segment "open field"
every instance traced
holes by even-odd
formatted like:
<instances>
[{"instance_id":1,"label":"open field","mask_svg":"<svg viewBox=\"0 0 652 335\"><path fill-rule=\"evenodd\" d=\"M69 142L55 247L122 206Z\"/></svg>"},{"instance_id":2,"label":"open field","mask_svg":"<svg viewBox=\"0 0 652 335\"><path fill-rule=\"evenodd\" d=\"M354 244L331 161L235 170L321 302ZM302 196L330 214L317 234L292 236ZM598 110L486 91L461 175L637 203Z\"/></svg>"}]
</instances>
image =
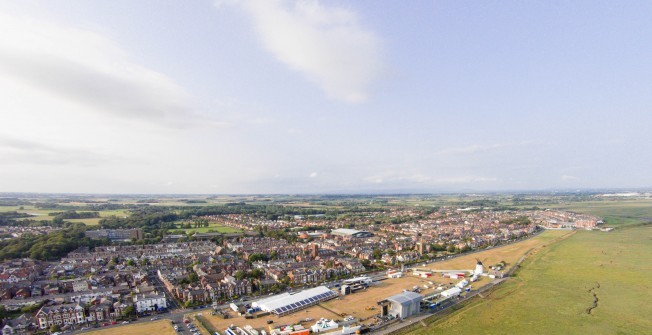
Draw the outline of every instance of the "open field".
<instances>
[{"instance_id":1,"label":"open field","mask_svg":"<svg viewBox=\"0 0 652 335\"><path fill-rule=\"evenodd\" d=\"M238 233L243 231L236 228L234 228L215 224L211 224L207 227L196 228L178 229L174 229L173 232L182 232L187 234L189 233L193 233L197 232L202 233L210 232L229 233Z\"/></svg>"},{"instance_id":2,"label":"open field","mask_svg":"<svg viewBox=\"0 0 652 335\"><path fill-rule=\"evenodd\" d=\"M623 226L648 222L652 222L652 200L648 199L618 199L614 200L608 199L600 201L595 201L579 202L556 205L551 207L559 209L595 215L604 218L605 223L610 226Z\"/></svg>"},{"instance_id":3,"label":"open field","mask_svg":"<svg viewBox=\"0 0 652 335\"><path fill-rule=\"evenodd\" d=\"M618 229L609 233L593 231L579 231L568 239L540 250L526 259L516 276L501 285L482 300L478 300L429 326L409 333L414 335L427 334L605 334L638 334L649 333L652 328L652 321L649 317L652 312L652 283L649 276L652 271L652 226Z\"/></svg>"},{"instance_id":4,"label":"open field","mask_svg":"<svg viewBox=\"0 0 652 335\"><path fill-rule=\"evenodd\" d=\"M48 214L56 212L60 212L63 210L43 209L39 209L34 206L26 205L24 206L4 206L0 206L0 212L6 212L15 211L21 213L27 213L33 215L30 219L37 220L45 220L50 221L55 217ZM101 210L103 211L98 211L100 215L100 218L78 219L66 219L66 221L75 222L81 222L86 224L90 226L98 225L101 218L112 216L125 217L130 214L125 210ZM19 208L23 207L23 209Z\"/></svg>"},{"instance_id":5,"label":"open field","mask_svg":"<svg viewBox=\"0 0 652 335\"><path fill-rule=\"evenodd\" d=\"M176 334L171 324L168 320L158 320L160 321L142 323L127 325L121 325L121 326L85 333L89 335L141 335L145 334L168 335L172 335Z\"/></svg>"},{"instance_id":6,"label":"open field","mask_svg":"<svg viewBox=\"0 0 652 335\"><path fill-rule=\"evenodd\" d=\"M458 257L444 262L433 263L426 267L435 270L470 270L474 269L476 263L476 259L480 259L486 268L503 260L509 268L517 262L519 258L529 251L554 242L555 240L563 238L573 233L573 231L565 230L547 230L542 233L532 238L519 242L500 247L494 248L477 253ZM472 284L474 288L482 287L491 281L485 278Z\"/></svg>"}]
</instances>

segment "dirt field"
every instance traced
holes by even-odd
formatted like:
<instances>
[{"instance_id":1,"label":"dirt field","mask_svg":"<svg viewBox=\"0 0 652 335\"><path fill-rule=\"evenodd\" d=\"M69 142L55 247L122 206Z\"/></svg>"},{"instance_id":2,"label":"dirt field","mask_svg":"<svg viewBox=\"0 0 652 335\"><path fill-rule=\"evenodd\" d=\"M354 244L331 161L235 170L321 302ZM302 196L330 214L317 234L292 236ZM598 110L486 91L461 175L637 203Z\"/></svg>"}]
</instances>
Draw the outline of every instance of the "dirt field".
<instances>
[{"instance_id":1,"label":"dirt field","mask_svg":"<svg viewBox=\"0 0 652 335\"><path fill-rule=\"evenodd\" d=\"M271 325L277 327L281 325L296 324L300 323L307 328L315 323L320 318L337 319L342 317L326 310L319 306L314 306L290 315L279 318L272 315L264 317L252 319L245 319L232 312L230 314L231 317L227 319L223 319L219 317L210 315L210 313L203 313L204 318L211 324L211 326L223 334L223 330L232 325L242 327L249 325L259 330L264 329L268 330L270 325L268 325L266 320L270 320L274 321ZM311 318L315 321L305 322L297 322L307 318Z\"/></svg>"},{"instance_id":2,"label":"dirt field","mask_svg":"<svg viewBox=\"0 0 652 335\"><path fill-rule=\"evenodd\" d=\"M238 326L250 325L257 329L268 329L267 320L273 320L275 326L289 324L295 324L310 317L314 321L306 322L300 322L303 326L308 327L314 324L316 320L323 318L339 320L343 319L342 315L365 319L379 313L378 307L376 302L403 291L405 289L411 289L415 286L423 287L430 279L426 279L410 276L408 277L384 280L380 282L376 282L366 290L357 292L337 299L334 299L298 312L291 315L280 318L273 316L269 316L257 319L246 319L243 317L238 317L235 313L231 313L232 318L224 319L204 313L202 314L211 324L215 328L220 332L232 324ZM432 288L421 293L424 294L435 292ZM365 309L372 306L375 309L369 310Z\"/></svg>"},{"instance_id":3,"label":"dirt field","mask_svg":"<svg viewBox=\"0 0 652 335\"><path fill-rule=\"evenodd\" d=\"M480 259L483 263L486 271L488 271L489 267L503 260L509 269L523 255L530 250L549 244L558 238L560 238L572 233L572 231L566 230L548 230L535 237L516 243L501 247L491 249L481 252L465 256L455 258L448 261L429 264L426 268L434 270L470 270L475 269L476 259ZM475 289L491 282L486 278L482 278L473 284ZM436 273L435 277L442 277Z\"/></svg>"},{"instance_id":4,"label":"dirt field","mask_svg":"<svg viewBox=\"0 0 652 335\"><path fill-rule=\"evenodd\" d=\"M168 335L174 335L176 333L168 320L158 320L160 321L142 323L130 325L123 325L106 329L90 332L85 334L92 335L141 335L145 334Z\"/></svg>"}]
</instances>

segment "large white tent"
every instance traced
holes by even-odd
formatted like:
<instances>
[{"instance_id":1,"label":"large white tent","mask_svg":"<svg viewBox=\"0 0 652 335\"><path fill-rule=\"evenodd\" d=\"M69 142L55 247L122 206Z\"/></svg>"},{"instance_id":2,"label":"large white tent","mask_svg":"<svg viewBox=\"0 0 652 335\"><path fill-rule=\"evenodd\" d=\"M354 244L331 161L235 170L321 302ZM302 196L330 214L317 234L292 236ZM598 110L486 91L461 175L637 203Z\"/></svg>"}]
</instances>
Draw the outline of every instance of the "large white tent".
<instances>
[{"instance_id":1,"label":"large white tent","mask_svg":"<svg viewBox=\"0 0 652 335\"><path fill-rule=\"evenodd\" d=\"M314 305L327 300L337 297L338 294L324 286L319 286L292 294L288 293L284 293L256 301L252 303L252 307L258 307L264 311L276 314L278 316L283 316Z\"/></svg>"}]
</instances>

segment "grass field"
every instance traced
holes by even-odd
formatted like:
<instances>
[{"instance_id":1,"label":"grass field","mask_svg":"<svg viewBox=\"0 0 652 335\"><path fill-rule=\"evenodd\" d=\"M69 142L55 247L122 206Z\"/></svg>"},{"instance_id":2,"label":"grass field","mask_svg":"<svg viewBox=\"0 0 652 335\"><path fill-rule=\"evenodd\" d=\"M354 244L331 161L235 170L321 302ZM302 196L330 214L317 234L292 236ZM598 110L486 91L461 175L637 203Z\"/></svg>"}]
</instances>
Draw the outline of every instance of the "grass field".
<instances>
[{"instance_id":1,"label":"grass field","mask_svg":"<svg viewBox=\"0 0 652 335\"><path fill-rule=\"evenodd\" d=\"M160 321L141 323L129 325L124 325L86 333L89 335L144 335L148 334L165 335L172 335L176 334L171 324L168 320L158 320Z\"/></svg>"},{"instance_id":2,"label":"grass field","mask_svg":"<svg viewBox=\"0 0 652 335\"><path fill-rule=\"evenodd\" d=\"M413 335L430 334L647 334L652 333L652 304L652 282L649 277L652 272L652 226L618 229L609 233L593 231L580 231L562 242L553 244L528 257L515 277L502 284L482 300L478 300L429 326L409 333ZM587 312L594 304L594 292L597 299L597 307Z\"/></svg>"},{"instance_id":3,"label":"grass field","mask_svg":"<svg viewBox=\"0 0 652 335\"><path fill-rule=\"evenodd\" d=\"M50 221L55 217L48 214L50 213L59 212L62 210L38 209L34 206L25 205L27 206L22 206L24 209L20 209L21 206L0 206L0 212L6 212L15 211L21 213L27 213L33 215L30 219L37 220L45 220ZM100 220L103 218L111 216L125 217L130 214L125 210L105 210L100 212L99 210L100 218L78 219L68 219L65 221L76 222L81 222L87 225L91 226L98 225Z\"/></svg>"},{"instance_id":4,"label":"grass field","mask_svg":"<svg viewBox=\"0 0 652 335\"><path fill-rule=\"evenodd\" d=\"M235 228L219 225L215 224L211 224L207 227L196 228L180 229L175 229L174 232L193 233L197 232L202 233L210 232L229 233L237 233L242 232L242 230Z\"/></svg>"},{"instance_id":5,"label":"grass field","mask_svg":"<svg viewBox=\"0 0 652 335\"><path fill-rule=\"evenodd\" d=\"M595 215L603 218L606 224L610 226L623 226L648 222L652 222L652 199L606 199L601 201L597 201L577 202L552 206L554 208Z\"/></svg>"}]
</instances>

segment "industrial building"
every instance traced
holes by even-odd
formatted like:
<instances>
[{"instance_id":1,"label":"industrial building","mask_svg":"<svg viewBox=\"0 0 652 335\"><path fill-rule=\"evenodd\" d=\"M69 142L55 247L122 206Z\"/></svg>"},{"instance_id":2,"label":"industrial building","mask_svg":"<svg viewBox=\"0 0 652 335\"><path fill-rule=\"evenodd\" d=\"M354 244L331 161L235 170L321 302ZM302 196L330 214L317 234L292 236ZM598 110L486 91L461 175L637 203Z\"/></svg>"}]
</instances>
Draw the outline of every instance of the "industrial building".
<instances>
[{"instance_id":1,"label":"industrial building","mask_svg":"<svg viewBox=\"0 0 652 335\"><path fill-rule=\"evenodd\" d=\"M339 295L325 286L319 286L317 287L301 291L293 294L289 293L284 293L260 300L253 302L251 307L259 308L263 311L272 313L278 316L282 316L290 314L302 309L318 304L321 302L332 299Z\"/></svg>"},{"instance_id":2,"label":"industrial building","mask_svg":"<svg viewBox=\"0 0 652 335\"><path fill-rule=\"evenodd\" d=\"M363 238L375 236L372 232L364 231L354 229L340 228L341 229L336 229L332 231L331 230L331 235L338 236L346 238Z\"/></svg>"},{"instance_id":3,"label":"industrial building","mask_svg":"<svg viewBox=\"0 0 652 335\"><path fill-rule=\"evenodd\" d=\"M381 316L388 316L390 315L402 319L420 313L420 305L423 298L420 294L408 291L404 291L404 292L390 297L377 303L381 306Z\"/></svg>"},{"instance_id":4,"label":"industrial building","mask_svg":"<svg viewBox=\"0 0 652 335\"><path fill-rule=\"evenodd\" d=\"M143 234L142 229L136 228L134 229L119 229L93 230L85 232L85 236L94 239L102 239L107 238L111 240L123 240L127 241L134 240L143 240Z\"/></svg>"}]
</instances>

